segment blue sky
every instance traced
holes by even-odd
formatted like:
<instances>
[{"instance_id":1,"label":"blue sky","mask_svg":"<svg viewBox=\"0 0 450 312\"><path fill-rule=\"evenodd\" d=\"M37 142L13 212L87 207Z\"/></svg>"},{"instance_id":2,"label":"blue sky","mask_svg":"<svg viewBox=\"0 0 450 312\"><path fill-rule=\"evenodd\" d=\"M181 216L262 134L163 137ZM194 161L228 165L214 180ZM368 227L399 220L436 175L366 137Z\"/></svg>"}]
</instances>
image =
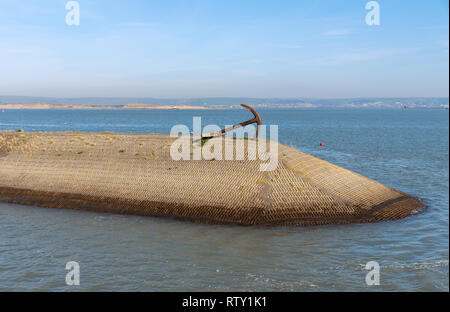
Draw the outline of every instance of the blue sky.
<instances>
[{"instance_id":1,"label":"blue sky","mask_svg":"<svg viewBox=\"0 0 450 312\"><path fill-rule=\"evenodd\" d=\"M168 1L102 1L80 0L80 26L66 26L66 1L52 0L1 0L0 8L0 95L56 96L61 97L106 96L179 98L186 97L312 97L323 98L346 97L384 97L449 96L449 13L448 1L438 0L422 1L380 0L380 26L368 26L365 22L367 1L352 0L290 1L248 0Z\"/></svg>"}]
</instances>

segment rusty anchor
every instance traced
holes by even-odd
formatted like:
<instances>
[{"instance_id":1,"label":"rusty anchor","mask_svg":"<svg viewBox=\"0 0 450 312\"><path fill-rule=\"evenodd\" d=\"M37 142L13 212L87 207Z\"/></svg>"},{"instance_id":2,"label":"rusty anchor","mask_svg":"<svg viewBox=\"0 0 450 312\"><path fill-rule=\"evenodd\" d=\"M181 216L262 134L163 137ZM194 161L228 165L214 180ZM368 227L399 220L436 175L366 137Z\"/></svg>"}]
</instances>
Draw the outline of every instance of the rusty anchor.
<instances>
[{"instance_id":1,"label":"rusty anchor","mask_svg":"<svg viewBox=\"0 0 450 312\"><path fill-rule=\"evenodd\" d=\"M257 125L257 129L255 135L255 139L259 138L258 137L260 127L262 123L262 121L260 115L251 107L245 104L241 104L241 106L249 110L253 113L254 117L254 118L251 119L232 126L215 132L210 133L205 136L203 134L201 140L207 140L217 136L222 136L226 134L228 132L233 130L237 128L246 126L250 124L256 123Z\"/></svg>"}]
</instances>

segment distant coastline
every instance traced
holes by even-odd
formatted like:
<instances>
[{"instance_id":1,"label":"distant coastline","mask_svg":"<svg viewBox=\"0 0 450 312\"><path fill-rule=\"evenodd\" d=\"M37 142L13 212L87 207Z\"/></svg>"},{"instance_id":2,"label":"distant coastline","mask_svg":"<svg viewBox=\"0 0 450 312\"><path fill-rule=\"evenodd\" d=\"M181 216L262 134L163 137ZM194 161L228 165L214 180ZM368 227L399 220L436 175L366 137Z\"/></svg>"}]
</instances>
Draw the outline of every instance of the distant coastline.
<instances>
[{"instance_id":1,"label":"distant coastline","mask_svg":"<svg viewBox=\"0 0 450 312\"><path fill-rule=\"evenodd\" d=\"M125 98L115 97L90 97L68 98L37 97L23 96L0 96L0 109L4 110L9 109L82 109L112 110L123 109L162 110L194 110L217 109L230 109L239 108L241 104L247 104L257 109L268 108L290 108L294 109L325 108L355 108L359 109L370 108L415 109L433 108L432 109L449 109L449 97L375 98L342 98L330 99L308 98L248 98L240 97L200 98L179 99L157 98L137 98L129 97Z\"/></svg>"},{"instance_id":2,"label":"distant coastline","mask_svg":"<svg viewBox=\"0 0 450 312\"><path fill-rule=\"evenodd\" d=\"M164 105L142 104L110 105L100 105L78 104L74 105L70 104L59 104L37 103L0 103L0 111L11 110L219 110L241 108L237 105L221 106L203 106L181 105ZM342 109L346 108L357 109L422 109L449 109L449 105L435 106L425 106L373 105L352 105L328 106L306 105L257 105L257 104L252 107L260 109L268 108L299 109L312 109L316 108L321 109Z\"/></svg>"},{"instance_id":3,"label":"distant coastline","mask_svg":"<svg viewBox=\"0 0 450 312\"><path fill-rule=\"evenodd\" d=\"M0 103L0 109L38 109L42 110L49 109L90 109L101 110L124 109L122 110L131 109L154 110L197 110L222 109L222 107L209 107L203 106L181 105L160 105L138 104L114 105L94 105L80 104L76 105L68 104L58 104L36 103Z\"/></svg>"}]
</instances>

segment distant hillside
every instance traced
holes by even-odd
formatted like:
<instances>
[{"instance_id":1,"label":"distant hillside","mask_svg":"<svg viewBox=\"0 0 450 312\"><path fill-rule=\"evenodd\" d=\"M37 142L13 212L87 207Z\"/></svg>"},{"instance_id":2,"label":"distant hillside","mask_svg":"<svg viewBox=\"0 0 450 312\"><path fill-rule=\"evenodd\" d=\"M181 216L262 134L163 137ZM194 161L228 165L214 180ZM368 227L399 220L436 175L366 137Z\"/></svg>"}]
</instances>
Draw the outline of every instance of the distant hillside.
<instances>
[{"instance_id":1,"label":"distant hillside","mask_svg":"<svg viewBox=\"0 0 450 312\"><path fill-rule=\"evenodd\" d=\"M91 105L114 106L139 105L180 106L202 106L200 107L219 106L233 107L243 103L258 107L294 107L304 108L313 107L339 107L372 108L400 108L405 106L409 108L448 108L449 102L449 98L361 98L335 99L320 99L298 98L230 98L222 97L206 98L184 99L164 99L144 97L145 98L119 97L91 97L69 98L37 97L19 96L0 96L0 103L40 103L66 105Z\"/></svg>"}]
</instances>

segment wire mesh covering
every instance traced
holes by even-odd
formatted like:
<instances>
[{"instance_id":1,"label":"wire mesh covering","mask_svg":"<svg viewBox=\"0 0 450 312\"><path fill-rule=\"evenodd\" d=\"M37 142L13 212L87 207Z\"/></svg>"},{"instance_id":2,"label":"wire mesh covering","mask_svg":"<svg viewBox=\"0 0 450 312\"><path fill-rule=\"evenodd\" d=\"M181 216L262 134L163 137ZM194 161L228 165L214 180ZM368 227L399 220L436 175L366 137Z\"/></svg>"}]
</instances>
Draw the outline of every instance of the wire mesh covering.
<instances>
[{"instance_id":1,"label":"wire mesh covering","mask_svg":"<svg viewBox=\"0 0 450 312\"><path fill-rule=\"evenodd\" d=\"M78 133L72 132L50 133L26 133L0 132L0 201L29 205L150 216L166 216L199 222L219 224L266 225L310 225L358 222L370 222L399 219L418 212L426 207L417 199L365 177L284 145L278 144L278 165L275 171L259 171L262 160L252 160L247 152L243 160L172 160L170 153L171 144L175 139L167 135L149 134ZM237 139L225 139L223 144L235 144Z\"/></svg>"}]
</instances>

